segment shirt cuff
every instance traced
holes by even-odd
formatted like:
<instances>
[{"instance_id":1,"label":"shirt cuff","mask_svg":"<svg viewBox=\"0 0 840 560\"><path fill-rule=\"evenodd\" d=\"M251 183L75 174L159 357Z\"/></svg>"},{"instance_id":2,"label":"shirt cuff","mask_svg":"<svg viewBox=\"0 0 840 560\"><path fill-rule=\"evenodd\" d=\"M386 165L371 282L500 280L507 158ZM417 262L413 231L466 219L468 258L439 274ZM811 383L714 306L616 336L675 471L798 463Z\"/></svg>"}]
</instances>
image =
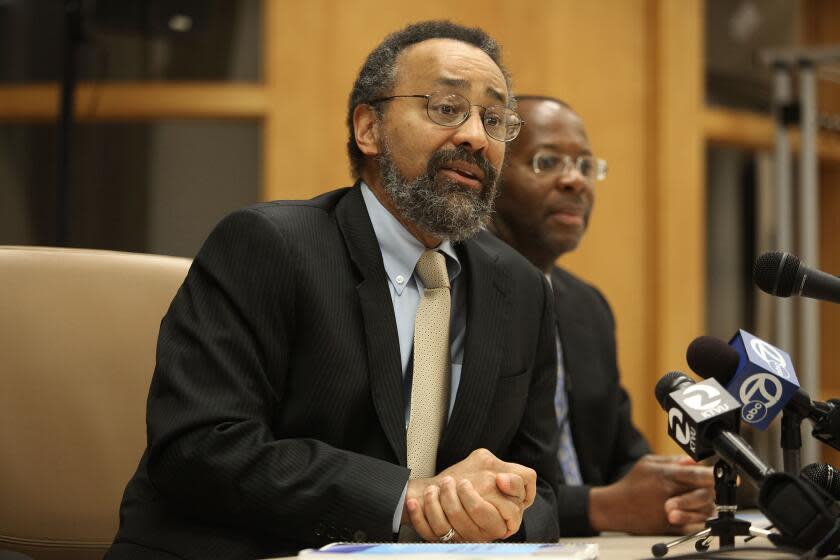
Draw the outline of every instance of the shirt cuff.
<instances>
[{"instance_id":1,"label":"shirt cuff","mask_svg":"<svg viewBox=\"0 0 840 560\"><path fill-rule=\"evenodd\" d=\"M400 532L400 525L407 491L408 483L406 483L399 500L393 517L392 524L392 532L396 534Z\"/></svg>"}]
</instances>

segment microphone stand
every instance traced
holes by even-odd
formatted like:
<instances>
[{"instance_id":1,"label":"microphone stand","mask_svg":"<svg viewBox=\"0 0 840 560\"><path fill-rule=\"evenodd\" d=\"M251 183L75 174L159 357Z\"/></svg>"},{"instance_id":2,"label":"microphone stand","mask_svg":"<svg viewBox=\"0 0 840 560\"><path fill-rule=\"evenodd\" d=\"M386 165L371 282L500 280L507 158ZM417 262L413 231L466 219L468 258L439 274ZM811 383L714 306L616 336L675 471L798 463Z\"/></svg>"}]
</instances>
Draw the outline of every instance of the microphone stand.
<instances>
[{"instance_id":1,"label":"microphone stand","mask_svg":"<svg viewBox=\"0 0 840 560\"><path fill-rule=\"evenodd\" d=\"M801 470L801 448L802 444L801 433L801 424L804 417L797 412L786 408L783 412L781 422L781 446L783 453L783 463L785 472L794 476L798 476Z\"/></svg>"},{"instance_id":2,"label":"microphone stand","mask_svg":"<svg viewBox=\"0 0 840 560\"><path fill-rule=\"evenodd\" d=\"M772 533L768 530L752 527L750 522L736 517L737 506L736 501L737 477L737 471L721 458L714 466L715 488L715 504L717 516L706 521L704 529L696 533L680 537L667 543L663 542L655 544L651 550L654 557L664 557L671 548L689 540L695 540L695 548L699 553L708 550L714 537L718 537L720 549L735 547L735 536L760 536L767 537Z\"/></svg>"}]
</instances>

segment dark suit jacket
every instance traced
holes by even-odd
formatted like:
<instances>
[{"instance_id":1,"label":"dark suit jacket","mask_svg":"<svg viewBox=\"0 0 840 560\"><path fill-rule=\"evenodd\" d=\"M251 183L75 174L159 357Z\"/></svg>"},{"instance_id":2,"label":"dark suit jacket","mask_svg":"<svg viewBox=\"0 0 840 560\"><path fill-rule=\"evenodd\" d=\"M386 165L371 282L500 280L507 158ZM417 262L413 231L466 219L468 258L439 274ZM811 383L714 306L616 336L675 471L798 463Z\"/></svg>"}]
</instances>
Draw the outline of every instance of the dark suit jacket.
<instances>
[{"instance_id":1,"label":"dark suit jacket","mask_svg":"<svg viewBox=\"0 0 840 560\"><path fill-rule=\"evenodd\" d=\"M622 477L642 455L651 452L645 440L632 423L630 399L620 382L617 364L614 320L609 304L598 290L565 270L556 267L550 272L556 305L555 310L562 347L567 392L569 396L571 430L584 484L576 487L561 485L558 491L559 519L561 535L587 535L594 534L588 520L589 487L611 484Z\"/></svg>"},{"instance_id":2,"label":"dark suit jacket","mask_svg":"<svg viewBox=\"0 0 840 560\"><path fill-rule=\"evenodd\" d=\"M232 213L219 224L202 247L162 323L147 410L148 447L123 497L118 533L109 558L250 558L289 554L337 540L391 541L393 515L407 479L403 391L397 329L381 254L358 186L328 193L310 201L266 203ZM456 246L467 277L467 320L464 363L457 398L438 450L439 471L483 447L506 460L533 467L539 475L537 502L526 513L521 536L535 542L557 539L554 454L557 440L552 398L556 382L551 297L546 281L522 257L485 232Z\"/></svg>"}]
</instances>

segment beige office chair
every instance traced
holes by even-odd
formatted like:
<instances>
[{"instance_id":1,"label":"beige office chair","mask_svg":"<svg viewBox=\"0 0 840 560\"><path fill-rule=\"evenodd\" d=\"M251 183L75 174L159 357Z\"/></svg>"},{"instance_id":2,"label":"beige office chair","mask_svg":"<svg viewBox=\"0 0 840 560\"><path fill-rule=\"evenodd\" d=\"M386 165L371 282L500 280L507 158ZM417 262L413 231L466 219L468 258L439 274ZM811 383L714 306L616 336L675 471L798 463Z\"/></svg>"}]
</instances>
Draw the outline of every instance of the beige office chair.
<instances>
[{"instance_id":1,"label":"beige office chair","mask_svg":"<svg viewBox=\"0 0 840 560\"><path fill-rule=\"evenodd\" d=\"M159 324L190 264L188 259L104 251L0 246L0 550L18 551L38 560L68 560L101 558L116 533L121 493L136 467L145 446L145 404L155 360L155 348Z\"/></svg>"}]
</instances>

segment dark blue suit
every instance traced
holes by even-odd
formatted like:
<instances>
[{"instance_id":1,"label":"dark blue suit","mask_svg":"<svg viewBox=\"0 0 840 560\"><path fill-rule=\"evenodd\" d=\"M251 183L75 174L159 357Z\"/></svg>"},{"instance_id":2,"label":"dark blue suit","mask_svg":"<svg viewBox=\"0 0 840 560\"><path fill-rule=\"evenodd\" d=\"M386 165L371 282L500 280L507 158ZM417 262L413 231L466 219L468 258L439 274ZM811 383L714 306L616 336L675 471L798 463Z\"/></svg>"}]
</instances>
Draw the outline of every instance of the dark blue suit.
<instances>
[{"instance_id":1,"label":"dark blue suit","mask_svg":"<svg viewBox=\"0 0 840 560\"><path fill-rule=\"evenodd\" d=\"M559 523L562 535L588 535L593 533L588 521L589 487L607 485L618 480L644 455L650 452L648 444L632 423L630 400L620 381L617 364L614 319L609 305L599 290L559 267L554 267L550 274L555 297L555 313L562 346L571 428L584 486L571 486L561 485L558 491Z\"/></svg>"}]
</instances>

